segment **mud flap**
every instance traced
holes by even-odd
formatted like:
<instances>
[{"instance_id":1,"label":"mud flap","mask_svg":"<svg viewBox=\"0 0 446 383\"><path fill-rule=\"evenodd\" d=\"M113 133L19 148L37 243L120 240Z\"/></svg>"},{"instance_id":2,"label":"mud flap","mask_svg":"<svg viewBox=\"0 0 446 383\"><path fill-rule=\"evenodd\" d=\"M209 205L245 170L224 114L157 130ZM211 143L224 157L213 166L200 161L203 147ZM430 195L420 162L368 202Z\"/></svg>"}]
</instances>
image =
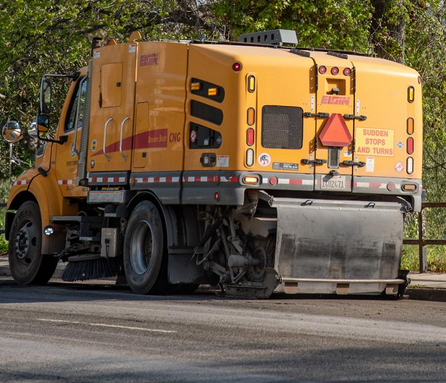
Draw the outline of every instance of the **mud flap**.
<instances>
[{"instance_id":1,"label":"mud flap","mask_svg":"<svg viewBox=\"0 0 446 383\"><path fill-rule=\"evenodd\" d=\"M283 280L279 290L288 293L350 294L359 293L377 293L398 294L398 285L405 281L398 279L403 237L403 207L400 203L353 201L286 199L276 198L270 204L277 209L278 219L275 268Z\"/></svg>"}]
</instances>

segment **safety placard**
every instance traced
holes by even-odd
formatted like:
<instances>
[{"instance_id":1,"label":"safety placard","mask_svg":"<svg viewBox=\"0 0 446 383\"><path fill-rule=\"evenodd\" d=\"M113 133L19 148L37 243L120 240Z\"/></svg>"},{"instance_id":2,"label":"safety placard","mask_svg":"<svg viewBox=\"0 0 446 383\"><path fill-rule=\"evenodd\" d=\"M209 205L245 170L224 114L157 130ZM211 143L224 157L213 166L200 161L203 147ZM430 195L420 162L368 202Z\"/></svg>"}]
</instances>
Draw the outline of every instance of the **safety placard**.
<instances>
[{"instance_id":1,"label":"safety placard","mask_svg":"<svg viewBox=\"0 0 446 383\"><path fill-rule=\"evenodd\" d=\"M394 156L394 131L387 129L365 128L356 128L355 134L356 148L356 153L360 154L376 156L386 156L390 157Z\"/></svg>"}]
</instances>

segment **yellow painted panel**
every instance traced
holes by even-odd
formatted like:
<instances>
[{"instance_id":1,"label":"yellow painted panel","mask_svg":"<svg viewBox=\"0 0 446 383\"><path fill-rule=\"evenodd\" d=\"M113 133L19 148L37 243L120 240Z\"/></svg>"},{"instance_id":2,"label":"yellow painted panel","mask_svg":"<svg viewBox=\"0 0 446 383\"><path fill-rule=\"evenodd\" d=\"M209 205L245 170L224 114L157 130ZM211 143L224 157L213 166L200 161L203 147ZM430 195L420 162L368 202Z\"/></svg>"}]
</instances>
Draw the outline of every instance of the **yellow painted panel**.
<instances>
[{"instance_id":1,"label":"yellow painted panel","mask_svg":"<svg viewBox=\"0 0 446 383\"><path fill-rule=\"evenodd\" d=\"M298 165L298 173L313 173L312 169L300 163L301 159L309 158L315 133L314 118L304 119L302 149L272 149L262 147L262 110L264 106L285 106L302 108L303 112L310 112L315 106L314 74L313 61L309 58L298 56L285 51L255 47L204 45L190 45L188 84L189 90L193 78L206 81L224 87L225 97L221 103L189 92L186 104L187 111L185 147L189 147L190 122L196 123L218 131L223 136L220 148L208 148L187 150L185 157L185 170L210 170L202 166L200 160L202 153L216 153L217 162L214 170L285 171L273 169L274 163L282 163ZM197 100L223 111L223 121L221 125L215 125L210 122L190 115L190 100ZM247 128L255 129L255 142L253 146L247 146ZM252 126L248 125L247 116L249 108L255 108L255 121ZM254 166L248 166L246 159L248 149L254 149ZM248 79L251 75L255 76L255 92L248 92ZM242 63L242 70L236 73L231 66L236 62ZM260 160L263 154L269 155L269 161ZM203 68L213 68L205 72Z\"/></svg>"},{"instance_id":2,"label":"yellow painted panel","mask_svg":"<svg viewBox=\"0 0 446 383\"><path fill-rule=\"evenodd\" d=\"M368 116L365 121L355 120L355 139L357 140L355 160L365 162L366 166L354 169L354 176L381 177L421 178L422 152L422 127L421 86L418 82L418 73L412 69L396 63L380 59L374 59L367 57L355 56L352 60L355 66L356 78L356 97L355 114ZM383 147L383 145L369 145L370 153L365 153L360 144L365 132L370 133L384 131L393 132L393 143L386 141L385 150L378 150L377 146ZM415 150L413 156L415 163L415 169L412 175L407 174L407 140L409 136L407 132L407 118L414 118L414 135ZM412 104L408 102L408 89L411 85L415 88L415 100Z\"/></svg>"},{"instance_id":3,"label":"yellow painted panel","mask_svg":"<svg viewBox=\"0 0 446 383\"><path fill-rule=\"evenodd\" d=\"M101 84L100 82L101 93L100 97L101 97L102 108L112 107L116 107L121 104L122 82L122 75L123 63L113 63L111 64L106 64L102 65L101 72Z\"/></svg>"},{"instance_id":4,"label":"yellow painted panel","mask_svg":"<svg viewBox=\"0 0 446 383\"><path fill-rule=\"evenodd\" d=\"M315 61L319 67L325 66L326 70L325 74L318 74L317 111L318 113L339 114L343 116L346 114L353 114L354 108L354 97L352 76L345 76L343 73L344 69L353 67L351 61L329 55L325 52L311 52L311 56ZM316 165L315 170L316 174L328 174L332 169L328 167L328 156L329 148L322 145L321 141L319 140L315 158L327 161L327 164L320 165ZM352 160L352 156L354 129L352 120L345 119L345 123L352 138L351 143L340 150L340 163ZM317 118L317 137L321 134L329 118ZM340 166L337 170L340 175L352 175L352 166ZM333 68L338 68L338 74L334 75L331 73Z\"/></svg>"},{"instance_id":5,"label":"yellow painted panel","mask_svg":"<svg viewBox=\"0 0 446 383\"><path fill-rule=\"evenodd\" d=\"M116 45L110 45L95 50L93 55L90 127L88 147L87 172L121 171L130 171L133 142L134 110L135 106L135 91L136 59L138 47L136 42Z\"/></svg>"},{"instance_id":6,"label":"yellow painted panel","mask_svg":"<svg viewBox=\"0 0 446 383\"><path fill-rule=\"evenodd\" d=\"M136 87L137 119L134 134L135 159L133 165L136 171L181 171L183 167L183 149L185 109L187 63L188 48L186 44L155 42L146 42L139 45L137 64L137 83ZM146 153L144 159L142 153Z\"/></svg>"},{"instance_id":7,"label":"yellow painted panel","mask_svg":"<svg viewBox=\"0 0 446 383\"><path fill-rule=\"evenodd\" d=\"M135 132L134 136L135 138L134 142L133 165L134 168L145 168L147 161L147 154L148 148L144 148L144 142L141 142L143 134L149 130L149 105L146 101L145 103L138 103L136 107L136 117ZM139 145L140 141L142 145Z\"/></svg>"}]
</instances>

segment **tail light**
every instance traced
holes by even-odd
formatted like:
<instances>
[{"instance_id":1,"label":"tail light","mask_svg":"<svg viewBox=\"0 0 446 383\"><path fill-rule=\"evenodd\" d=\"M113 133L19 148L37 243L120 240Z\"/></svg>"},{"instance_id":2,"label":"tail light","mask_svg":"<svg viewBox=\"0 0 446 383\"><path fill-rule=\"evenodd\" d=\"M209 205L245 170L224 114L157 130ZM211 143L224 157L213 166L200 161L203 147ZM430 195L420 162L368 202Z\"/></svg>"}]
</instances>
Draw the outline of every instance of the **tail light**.
<instances>
[{"instance_id":1,"label":"tail light","mask_svg":"<svg viewBox=\"0 0 446 383\"><path fill-rule=\"evenodd\" d=\"M254 130L253 128L249 128L248 130L247 128L247 144L248 146L252 146L254 143Z\"/></svg>"},{"instance_id":2,"label":"tail light","mask_svg":"<svg viewBox=\"0 0 446 383\"><path fill-rule=\"evenodd\" d=\"M326 66L320 66L318 71L319 71L320 74L325 74L327 70Z\"/></svg>"},{"instance_id":3,"label":"tail light","mask_svg":"<svg viewBox=\"0 0 446 383\"><path fill-rule=\"evenodd\" d=\"M232 69L236 72L237 72L241 71L242 67L242 64L240 62L236 62L232 65Z\"/></svg>"},{"instance_id":4,"label":"tail light","mask_svg":"<svg viewBox=\"0 0 446 383\"><path fill-rule=\"evenodd\" d=\"M414 141L413 137L409 137L407 140L407 154L412 155L414 151Z\"/></svg>"},{"instance_id":5,"label":"tail light","mask_svg":"<svg viewBox=\"0 0 446 383\"><path fill-rule=\"evenodd\" d=\"M338 75L339 73L339 68L337 67L332 67L331 72L332 75Z\"/></svg>"},{"instance_id":6,"label":"tail light","mask_svg":"<svg viewBox=\"0 0 446 383\"><path fill-rule=\"evenodd\" d=\"M350 76L351 74L351 70L350 68L346 68L343 70L343 74L346 76Z\"/></svg>"}]
</instances>

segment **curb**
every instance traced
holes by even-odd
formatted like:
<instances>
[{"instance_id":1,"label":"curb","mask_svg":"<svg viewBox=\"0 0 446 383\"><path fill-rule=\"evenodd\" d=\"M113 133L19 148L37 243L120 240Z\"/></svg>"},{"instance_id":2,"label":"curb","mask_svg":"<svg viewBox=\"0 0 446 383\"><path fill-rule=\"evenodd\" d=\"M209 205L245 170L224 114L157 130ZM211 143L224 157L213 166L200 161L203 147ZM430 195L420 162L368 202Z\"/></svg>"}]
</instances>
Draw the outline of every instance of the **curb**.
<instances>
[{"instance_id":1,"label":"curb","mask_svg":"<svg viewBox=\"0 0 446 383\"><path fill-rule=\"evenodd\" d=\"M446 302L446 289L430 289L420 288L412 289L408 288L405 293L409 299L415 300L430 301L442 302Z\"/></svg>"}]
</instances>

